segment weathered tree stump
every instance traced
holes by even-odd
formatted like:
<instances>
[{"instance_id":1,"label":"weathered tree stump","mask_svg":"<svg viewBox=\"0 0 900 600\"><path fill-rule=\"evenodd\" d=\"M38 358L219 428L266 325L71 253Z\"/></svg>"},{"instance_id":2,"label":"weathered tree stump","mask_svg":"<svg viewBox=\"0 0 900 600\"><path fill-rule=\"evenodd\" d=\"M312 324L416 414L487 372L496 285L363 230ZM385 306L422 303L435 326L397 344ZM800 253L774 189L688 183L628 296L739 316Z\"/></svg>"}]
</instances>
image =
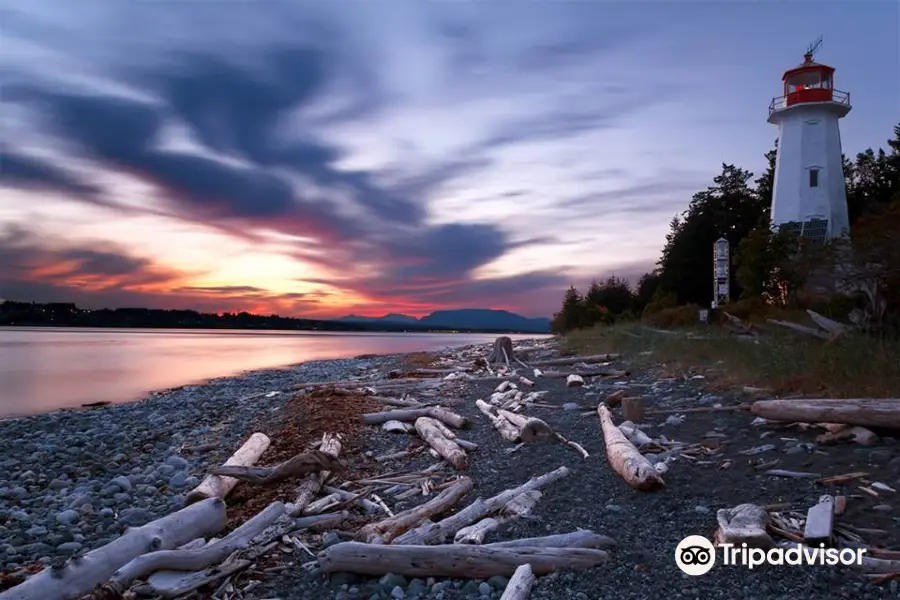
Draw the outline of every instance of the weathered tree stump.
<instances>
[{"instance_id":1,"label":"weathered tree stump","mask_svg":"<svg viewBox=\"0 0 900 600\"><path fill-rule=\"evenodd\" d=\"M492 351L488 358L488 362L492 364L497 364L502 363L508 365L510 364L514 357L512 341L510 337L506 336L501 336L495 340Z\"/></svg>"}]
</instances>

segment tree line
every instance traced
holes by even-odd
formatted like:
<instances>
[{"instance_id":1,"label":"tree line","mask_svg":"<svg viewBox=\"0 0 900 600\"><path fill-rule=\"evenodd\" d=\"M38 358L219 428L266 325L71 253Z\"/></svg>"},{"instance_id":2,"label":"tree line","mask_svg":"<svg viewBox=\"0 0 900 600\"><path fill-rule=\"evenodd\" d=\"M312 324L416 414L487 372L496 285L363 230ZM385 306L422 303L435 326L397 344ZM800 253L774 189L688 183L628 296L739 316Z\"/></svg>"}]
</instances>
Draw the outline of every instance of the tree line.
<instances>
[{"instance_id":1,"label":"tree line","mask_svg":"<svg viewBox=\"0 0 900 600\"><path fill-rule=\"evenodd\" d=\"M640 318L681 306L709 307L713 298L713 246L720 237L728 240L731 250L731 299L760 306L798 307L812 299L842 300L841 306L858 309L868 324L883 329L886 324L900 322L900 137L900 124L896 125L885 149L866 149L853 160L843 157L851 235L850 248L839 242L818 243L784 229L774 230L770 221L777 145L766 154L767 169L756 179L752 173L733 164L725 164L707 189L695 193L684 211L673 218L656 268L642 276L635 286L615 276L601 282L594 281L584 294L573 285L565 292L560 311L553 316L553 330L558 333L595 325ZM824 273L826 280L841 282L833 289L810 295L807 291Z\"/></svg>"}]
</instances>

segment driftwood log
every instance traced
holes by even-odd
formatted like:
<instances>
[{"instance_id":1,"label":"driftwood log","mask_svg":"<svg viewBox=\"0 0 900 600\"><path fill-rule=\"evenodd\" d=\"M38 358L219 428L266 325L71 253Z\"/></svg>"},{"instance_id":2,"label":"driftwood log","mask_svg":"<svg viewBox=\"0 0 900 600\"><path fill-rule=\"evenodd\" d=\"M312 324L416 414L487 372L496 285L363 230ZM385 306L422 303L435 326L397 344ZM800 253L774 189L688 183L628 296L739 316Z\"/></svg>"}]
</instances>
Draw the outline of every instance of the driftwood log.
<instances>
[{"instance_id":1,"label":"driftwood log","mask_svg":"<svg viewBox=\"0 0 900 600\"><path fill-rule=\"evenodd\" d=\"M879 399L864 398L860 399L797 399L756 401L750 407L751 412L763 418L780 421L816 423L822 422L864 426L869 427L900 429L900 399Z\"/></svg>"},{"instance_id":2,"label":"driftwood log","mask_svg":"<svg viewBox=\"0 0 900 600\"><path fill-rule=\"evenodd\" d=\"M383 544L389 543L400 535L417 526L427 519L445 512L451 508L474 487L471 479L467 477L461 477L450 486L441 491L438 495L423 504L397 514L384 520L364 526L357 535L357 539L368 543Z\"/></svg>"},{"instance_id":3,"label":"driftwood log","mask_svg":"<svg viewBox=\"0 0 900 600\"><path fill-rule=\"evenodd\" d=\"M345 469L344 464L336 457L319 450L312 450L297 455L273 467L261 467L226 465L210 468L209 472L214 475L227 476L252 484L269 485L291 477L295 477L323 471L341 471Z\"/></svg>"},{"instance_id":4,"label":"driftwood log","mask_svg":"<svg viewBox=\"0 0 900 600\"><path fill-rule=\"evenodd\" d=\"M535 574L541 575L560 569L588 568L608 561L609 555L603 550L580 548L548 548L534 547L500 548L473 545L405 546L368 544L357 542L345 542L333 545L318 554L319 565L324 573L349 572L371 575L398 574L411 577L451 577L484 579L494 576L511 576L520 565L530 564Z\"/></svg>"},{"instance_id":5,"label":"driftwood log","mask_svg":"<svg viewBox=\"0 0 900 600\"><path fill-rule=\"evenodd\" d=\"M372 425L382 424L389 421L413 422L422 417L429 417L437 420L451 427L459 429L466 428L469 424L468 420L464 417L441 407L435 407L392 410L374 413L367 413L362 415L363 424Z\"/></svg>"},{"instance_id":6,"label":"driftwood log","mask_svg":"<svg viewBox=\"0 0 900 600\"><path fill-rule=\"evenodd\" d=\"M487 403L480 399L476 399L476 406L491 422L492 426L496 429L505 440L512 442L519 442L521 439L520 429L499 413L499 409Z\"/></svg>"},{"instance_id":7,"label":"driftwood log","mask_svg":"<svg viewBox=\"0 0 900 600\"><path fill-rule=\"evenodd\" d=\"M488 499L478 498L465 508L452 515L437 522L426 522L416 528L405 533L394 540L392 544L440 544L448 537L452 538L460 529L473 523L500 510L516 497L522 494L542 487L565 477L570 473L569 469L563 466L541 476L532 478L527 482L515 488L508 489Z\"/></svg>"},{"instance_id":8,"label":"driftwood log","mask_svg":"<svg viewBox=\"0 0 900 600\"><path fill-rule=\"evenodd\" d=\"M461 528L454 536L454 543L461 544L482 544L484 539L487 534L499 528L506 523L528 515L533 509L542 495L539 490L531 490L514 498L498 512L497 517L487 517L469 526Z\"/></svg>"},{"instance_id":9,"label":"driftwood log","mask_svg":"<svg viewBox=\"0 0 900 600\"><path fill-rule=\"evenodd\" d=\"M611 466L630 486L637 490L651 492L659 491L665 487L663 479L646 458L642 455L613 422L609 409L602 402L597 409L600 419L607 457Z\"/></svg>"},{"instance_id":10,"label":"driftwood log","mask_svg":"<svg viewBox=\"0 0 900 600\"><path fill-rule=\"evenodd\" d=\"M208 475L196 488L187 494L185 502L189 504L208 498L217 498L224 499L239 481L235 478L217 475ZM270 445L270 439L264 433L256 432L225 462L225 466L240 466L247 467L253 465Z\"/></svg>"},{"instance_id":11,"label":"driftwood log","mask_svg":"<svg viewBox=\"0 0 900 600\"><path fill-rule=\"evenodd\" d=\"M71 560L61 568L47 568L18 585L0 595L1 600L72 600L83 596L107 580L121 567L139 556L152 551L176 548L196 539L213 535L224 529L226 523L225 502L218 498L210 498L192 504L178 511L139 527L130 528L119 538L75 560Z\"/></svg>"},{"instance_id":12,"label":"driftwood log","mask_svg":"<svg viewBox=\"0 0 900 600\"><path fill-rule=\"evenodd\" d=\"M415 422L415 429L422 439L427 443L443 458L455 468L458 470L464 470L468 468L468 457L465 451L452 439L445 436L441 428L440 422L429 417L420 417Z\"/></svg>"},{"instance_id":13,"label":"driftwood log","mask_svg":"<svg viewBox=\"0 0 900 600\"><path fill-rule=\"evenodd\" d=\"M296 530L304 529L319 530L335 528L343 521L350 517L348 512L292 519L283 514L273 525L268 527L253 539L250 548L233 555L227 560L213 568L190 572L165 570L155 572L148 577L148 584L156 594L166 599L177 598L210 583L214 583L241 569L251 565L253 561L271 549L271 543ZM205 540L199 540L201 548ZM180 549L190 549L185 547Z\"/></svg>"},{"instance_id":14,"label":"driftwood log","mask_svg":"<svg viewBox=\"0 0 900 600\"><path fill-rule=\"evenodd\" d=\"M589 364L605 362L620 358L620 354L602 354L598 355L576 356L545 360L531 363L535 367L555 366L566 366L578 364Z\"/></svg>"},{"instance_id":15,"label":"driftwood log","mask_svg":"<svg viewBox=\"0 0 900 600\"><path fill-rule=\"evenodd\" d=\"M275 502L223 538L209 543L200 548L191 550L162 550L148 553L137 557L116 571L110 579L109 588L123 593L132 581L145 578L152 573L162 570L189 571L201 570L224 560L237 550L246 548L252 540L285 513L285 505L280 502Z\"/></svg>"},{"instance_id":16,"label":"driftwood log","mask_svg":"<svg viewBox=\"0 0 900 600\"><path fill-rule=\"evenodd\" d=\"M536 579L531 567L528 563L518 567L509 581L500 600L525 600L528 596Z\"/></svg>"},{"instance_id":17,"label":"driftwood log","mask_svg":"<svg viewBox=\"0 0 900 600\"><path fill-rule=\"evenodd\" d=\"M612 538L586 530L577 530L569 533L530 538L525 538L488 544L485 546L501 548L524 547L557 547L610 549L616 547L616 542Z\"/></svg>"},{"instance_id":18,"label":"driftwood log","mask_svg":"<svg viewBox=\"0 0 900 600\"><path fill-rule=\"evenodd\" d=\"M293 517L302 515L307 506L311 503L329 477L330 477L331 471L321 471L317 473L309 476L297 487L295 494L295 499L292 505L288 507L289 514ZM339 435L325 433L318 450L335 457L339 457L342 447Z\"/></svg>"}]
</instances>

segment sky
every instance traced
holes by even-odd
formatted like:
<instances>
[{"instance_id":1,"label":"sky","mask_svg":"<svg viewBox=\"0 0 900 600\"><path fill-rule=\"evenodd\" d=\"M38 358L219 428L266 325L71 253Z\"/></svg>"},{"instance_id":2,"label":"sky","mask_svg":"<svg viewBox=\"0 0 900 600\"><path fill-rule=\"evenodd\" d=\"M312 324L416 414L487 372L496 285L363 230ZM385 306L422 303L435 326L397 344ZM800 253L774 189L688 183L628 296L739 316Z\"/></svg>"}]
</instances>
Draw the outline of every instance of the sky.
<instances>
[{"instance_id":1,"label":"sky","mask_svg":"<svg viewBox=\"0 0 900 600\"><path fill-rule=\"evenodd\" d=\"M614 275L636 281L658 258L671 219L730 162L759 173L778 131L765 120L770 99L781 94L781 74L800 62L806 45L823 35L817 59L836 68L835 87L850 93L853 109L840 125L845 154L884 145L900 115L900 2L893 0L770 1L436 0L117 0L0 0L0 298L30 301L71 301L87 308L136 306L318 317L396 312L420 316L439 309L474 307L505 309L529 316L548 316L558 309L565 288Z\"/></svg>"}]
</instances>

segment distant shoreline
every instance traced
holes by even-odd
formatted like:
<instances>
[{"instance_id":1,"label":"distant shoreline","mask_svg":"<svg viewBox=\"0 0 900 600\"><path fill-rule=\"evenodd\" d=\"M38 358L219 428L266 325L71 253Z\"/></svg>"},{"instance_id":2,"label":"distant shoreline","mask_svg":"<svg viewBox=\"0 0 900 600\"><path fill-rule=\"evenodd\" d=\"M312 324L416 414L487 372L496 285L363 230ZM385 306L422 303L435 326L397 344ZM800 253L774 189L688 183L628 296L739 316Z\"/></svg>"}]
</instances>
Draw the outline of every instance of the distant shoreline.
<instances>
[{"instance_id":1,"label":"distant shoreline","mask_svg":"<svg viewBox=\"0 0 900 600\"><path fill-rule=\"evenodd\" d=\"M322 329L314 328L266 327L243 327L220 325L183 325L179 326L165 325L137 325L125 324L119 325L69 324L5 323L0 325L0 329L8 328L55 329L107 329L111 330L132 329L163 330L209 330L263 332L267 331L313 333L406 333L429 334L500 334L523 335L554 335L550 332L529 330L493 329L441 328L392 328L388 326L375 326L368 328L359 328L355 327Z\"/></svg>"}]
</instances>

